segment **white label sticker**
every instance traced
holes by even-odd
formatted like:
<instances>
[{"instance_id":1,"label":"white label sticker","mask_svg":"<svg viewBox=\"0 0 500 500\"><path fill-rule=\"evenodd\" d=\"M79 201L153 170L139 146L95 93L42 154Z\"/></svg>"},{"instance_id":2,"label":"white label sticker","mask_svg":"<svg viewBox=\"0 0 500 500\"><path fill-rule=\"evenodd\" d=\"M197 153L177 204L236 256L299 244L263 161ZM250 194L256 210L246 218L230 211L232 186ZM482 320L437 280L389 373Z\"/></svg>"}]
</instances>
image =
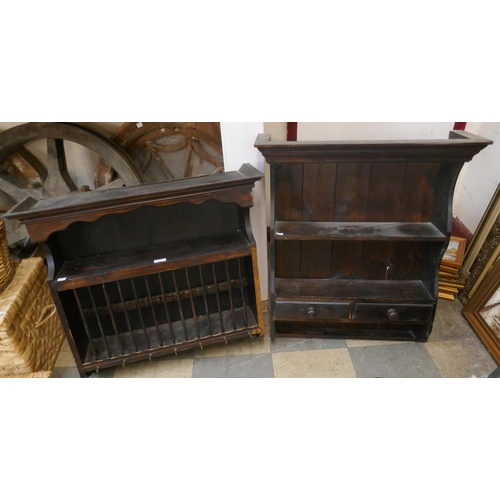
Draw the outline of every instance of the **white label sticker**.
<instances>
[{"instance_id":1,"label":"white label sticker","mask_svg":"<svg viewBox=\"0 0 500 500\"><path fill-rule=\"evenodd\" d=\"M67 277L63 277L56 280L59 282L60 281L64 281L68 278Z\"/></svg>"},{"instance_id":2,"label":"white label sticker","mask_svg":"<svg viewBox=\"0 0 500 500\"><path fill-rule=\"evenodd\" d=\"M142 128L143 126L142 122L137 122L139 123L136 123L137 128Z\"/></svg>"},{"instance_id":3,"label":"white label sticker","mask_svg":"<svg viewBox=\"0 0 500 500\"><path fill-rule=\"evenodd\" d=\"M165 262L168 260L165 258L160 258L162 259L158 259L154 260L155 265L157 263Z\"/></svg>"},{"instance_id":4,"label":"white label sticker","mask_svg":"<svg viewBox=\"0 0 500 500\"><path fill-rule=\"evenodd\" d=\"M282 233L276 232L276 235L283 236L284 233Z\"/></svg>"}]
</instances>

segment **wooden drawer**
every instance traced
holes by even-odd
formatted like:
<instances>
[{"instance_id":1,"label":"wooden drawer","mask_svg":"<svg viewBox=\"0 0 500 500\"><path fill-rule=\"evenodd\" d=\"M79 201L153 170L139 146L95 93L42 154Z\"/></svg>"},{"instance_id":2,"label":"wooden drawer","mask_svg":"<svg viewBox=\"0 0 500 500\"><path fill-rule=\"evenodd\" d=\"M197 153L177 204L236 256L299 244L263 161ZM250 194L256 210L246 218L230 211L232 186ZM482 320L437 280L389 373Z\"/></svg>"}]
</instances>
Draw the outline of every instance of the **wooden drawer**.
<instances>
[{"instance_id":1,"label":"wooden drawer","mask_svg":"<svg viewBox=\"0 0 500 500\"><path fill-rule=\"evenodd\" d=\"M355 306L354 318L356 321L373 322L430 322L433 308L433 304L405 304L383 303L357 303Z\"/></svg>"},{"instance_id":2,"label":"wooden drawer","mask_svg":"<svg viewBox=\"0 0 500 500\"><path fill-rule=\"evenodd\" d=\"M297 301L275 301L275 320L348 320L349 316L350 302L319 302Z\"/></svg>"}]
</instances>

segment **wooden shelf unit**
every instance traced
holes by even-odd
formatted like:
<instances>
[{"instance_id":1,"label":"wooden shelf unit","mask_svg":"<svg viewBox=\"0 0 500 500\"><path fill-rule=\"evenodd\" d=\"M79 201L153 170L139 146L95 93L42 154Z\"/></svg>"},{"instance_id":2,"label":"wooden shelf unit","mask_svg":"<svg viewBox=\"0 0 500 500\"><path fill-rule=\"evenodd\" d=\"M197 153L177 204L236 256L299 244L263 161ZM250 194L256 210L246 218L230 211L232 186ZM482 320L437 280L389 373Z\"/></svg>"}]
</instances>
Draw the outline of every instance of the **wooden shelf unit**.
<instances>
[{"instance_id":1,"label":"wooden shelf unit","mask_svg":"<svg viewBox=\"0 0 500 500\"><path fill-rule=\"evenodd\" d=\"M204 177L143 185L101 192L78 193L39 201L27 199L15 207L5 216L25 224L32 240L44 246L49 267L48 281L81 377L100 369L234 339L264 334L256 248L249 221L253 186L263 175L247 163L238 172L229 172Z\"/></svg>"},{"instance_id":2,"label":"wooden shelf unit","mask_svg":"<svg viewBox=\"0 0 500 500\"><path fill-rule=\"evenodd\" d=\"M270 165L271 219L270 236L270 287L271 335L344 338L391 339L426 341L431 332L437 302L439 266L450 237L454 186L462 166L492 141L464 132L453 131L446 140L396 141L275 142L269 134L259 134L255 144Z\"/></svg>"}]
</instances>

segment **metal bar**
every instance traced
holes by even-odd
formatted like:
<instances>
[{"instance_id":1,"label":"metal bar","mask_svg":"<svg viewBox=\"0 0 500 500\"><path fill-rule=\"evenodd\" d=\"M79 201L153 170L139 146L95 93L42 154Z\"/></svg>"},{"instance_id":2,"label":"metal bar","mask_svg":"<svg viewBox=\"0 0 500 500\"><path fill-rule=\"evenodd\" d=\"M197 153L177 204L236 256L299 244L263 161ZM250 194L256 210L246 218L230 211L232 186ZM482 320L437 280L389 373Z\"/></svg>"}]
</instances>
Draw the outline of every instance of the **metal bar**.
<instances>
[{"instance_id":1,"label":"metal bar","mask_svg":"<svg viewBox=\"0 0 500 500\"><path fill-rule=\"evenodd\" d=\"M79 298L76 289L73 289L73 290L77 303L83 322L86 333L89 340L94 361L96 361L97 360L96 353L91 335L83 310L80 299Z\"/></svg>"},{"instance_id":2,"label":"metal bar","mask_svg":"<svg viewBox=\"0 0 500 500\"><path fill-rule=\"evenodd\" d=\"M215 288L217 303L218 310L220 322L221 332L224 333L225 331L224 325L221 308L220 301L219 291L216 274L215 265L216 264L212 263L213 279L214 277Z\"/></svg>"},{"instance_id":3,"label":"metal bar","mask_svg":"<svg viewBox=\"0 0 500 500\"><path fill-rule=\"evenodd\" d=\"M242 275L241 268L241 258L237 258L238 264L238 271L240 287L242 297L242 301L243 315L245 327L248 327L247 308L246 304L245 291L244 291Z\"/></svg>"},{"instance_id":4,"label":"metal bar","mask_svg":"<svg viewBox=\"0 0 500 500\"><path fill-rule=\"evenodd\" d=\"M203 277L202 266L198 266L202 288L204 302L206 313L209 329L209 336L213 335L213 331L211 321L207 298L205 287L204 279Z\"/></svg>"},{"instance_id":5,"label":"metal bar","mask_svg":"<svg viewBox=\"0 0 500 500\"><path fill-rule=\"evenodd\" d=\"M156 314L154 310L154 306L153 301L151 295L149 284L147 277L148 276L144 276L145 284L146 284L146 288L149 299L149 304L150 304L153 317L155 325L159 340L160 346L163 347L163 343L160 330L157 319Z\"/></svg>"},{"instance_id":6,"label":"metal bar","mask_svg":"<svg viewBox=\"0 0 500 500\"><path fill-rule=\"evenodd\" d=\"M104 283L102 283L102 286L108 308L109 309L113 327L117 338L120 349L122 356L124 353L123 344L122 344L119 332L116 323L110 300L109 295Z\"/></svg>"},{"instance_id":7,"label":"metal bar","mask_svg":"<svg viewBox=\"0 0 500 500\"><path fill-rule=\"evenodd\" d=\"M226 272L227 280L229 284L229 296L231 312L232 321L233 325L233 329L235 330L237 329L236 324L235 312L233 302L231 285L230 284L230 277L228 265L228 261L226 259L225 262L225 268Z\"/></svg>"},{"instance_id":8,"label":"metal bar","mask_svg":"<svg viewBox=\"0 0 500 500\"><path fill-rule=\"evenodd\" d=\"M160 273L158 273L158 277L159 281L165 309L166 317L169 327L171 332L172 342L174 345L176 343L175 336L170 317L169 310L168 312L167 300L165 294L163 282Z\"/></svg>"},{"instance_id":9,"label":"metal bar","mask_svg":"<svg viewBox=\"0 0 500 500\"><path fill-rule=\"evenodd\" d=\"M92 304L96 317L98 323L102 338L103 338L106 350L109 358L111 358L111 354L107 340L101 323L99 313L95 303L95 301L90 287L87 287L91 300Z\"/></svg>"},{"instance_id":10,"label":"metal bar","mask_svg":"<svg viewBox=\"0 0 500 500\"><path fill-rule=\"evenodd\" d=\"M112 304L113 313L122 313L125 307L129 312L138 308L135 300L131 300ZM155 295L151 298L154 305L161 305L164 301L169 302L175 302L177 296L175 292L170 292L163 295ZM198 287L192 288L192 297L203 296L203 287ZM142 308L150 307L150 300L146 297L139 298L139 303ZM216 294L215 284L209 284L204 286L207 294ZM224 282L218 284L218 291L227 291L229 287L228 283L224 281ZM101 316L109 315L110 313L106 305L99 308ZM83 309L85 316L88 318L94 317L93 309ZM239 286L239 279L231 279L231 286ZM184 298L188 298L188 291L180 291L180 295ZM248 281L246 277L243 277L243 285L244 287L248 285Z\"/></svg>"},{"instance_id":11,"label":"metal bar","mask_svg":"<svg viewBox=\"0 0 500 500\"><path fill-rule=\"evenodd\" d=\"M145 327L143 318L140 305L138 299L137 293L135 285L133 278L130 279L131 282L134 296L137 306L138 313L140 318L141 325L144 332L147 346L147 349L150 349L150 344L149 337L147 333L146 327Z\"/></svg>"},{"instance_id":12,"label":"metal bar","mask_svg":"<svg viewBox=\"0 0 500 500\"><path fill-rule=\"evenodd\" d=\"M193 314L193 317L195 325L197 336L197 338L200 338L200 334L197 316L193 299L193 295L190 282L188 268L185 268L185 270L189 294L190 301Z\"/></svg>"},{"instance_id":13,"label":"metal bar","mask_svg":"<svg viewBox=\"0 0 500 500\"><path fill-rule=\"evenodd\" d=\"M181 301L178 288L174 270L172 270L173 281L174 283L175 292L177 296L177 300L179 309L180 316L183 327L185 340L187 341L188 339L188 334L185 323L183 311L182 310Z\"/></svg>"},{"instance_id":14,"label":"metal bar","mask_svg":"<svg viewBox=\"0 0 500 500\"><path fill-rule=\"evenodd\" d=\"M130 333L134 344L135 351L137 352L138 350L137 346L132 327L131 328L130 318L129 318L127 309L119 281L116 281L118 288L120 299L122 303L127 324Z\"/></svg>"}]
</instances>

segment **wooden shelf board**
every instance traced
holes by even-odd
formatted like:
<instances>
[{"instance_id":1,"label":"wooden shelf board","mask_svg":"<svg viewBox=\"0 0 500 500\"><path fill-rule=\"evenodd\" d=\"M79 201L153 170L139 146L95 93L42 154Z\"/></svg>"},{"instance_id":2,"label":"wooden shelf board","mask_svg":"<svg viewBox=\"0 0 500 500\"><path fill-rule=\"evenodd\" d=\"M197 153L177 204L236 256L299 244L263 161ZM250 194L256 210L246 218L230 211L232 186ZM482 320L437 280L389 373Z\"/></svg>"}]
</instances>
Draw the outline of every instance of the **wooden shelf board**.
<instances>
[{"instance_id":1,"label":"wooden shelf board","mask_svg":"<svg viewBox=\"0 0 500 500\"><path fill-rule=\"evenodd\" d=\"M415 280L374 280L314 279L295 279L275 278L275 299L280 300L348 300L380 302L433 302L433 299L421 281Z\"/></svg>"},{"instance_id":2,"label":"wooden shelf board","mask_svg":"<svg viewBox=\"0 0 500 500\"><path fill-rule=\"evenodd\" d=\"M417 223L401 222L323 222L301 221L277 221L275 228L275 239L326 240L401 240L424 241L445 241L446 237L430 222Z\"/></svg>"},{"instance_id":3,"label":"wooden shelf board","mask_svg":"<svg viewBox=\"0 0 500 500\"><path fill-rule=\"evenodd\" d=\"M251 245L240 230L229 234L172 242L148 248L113 253L68 261L64 263L54 281L55 288L59 291L83 287L123 279L132 278L165 271L228 259L246 256L251 254ZM123 269L128 270L125 276Z\"/></svg>"}]
</instances>

